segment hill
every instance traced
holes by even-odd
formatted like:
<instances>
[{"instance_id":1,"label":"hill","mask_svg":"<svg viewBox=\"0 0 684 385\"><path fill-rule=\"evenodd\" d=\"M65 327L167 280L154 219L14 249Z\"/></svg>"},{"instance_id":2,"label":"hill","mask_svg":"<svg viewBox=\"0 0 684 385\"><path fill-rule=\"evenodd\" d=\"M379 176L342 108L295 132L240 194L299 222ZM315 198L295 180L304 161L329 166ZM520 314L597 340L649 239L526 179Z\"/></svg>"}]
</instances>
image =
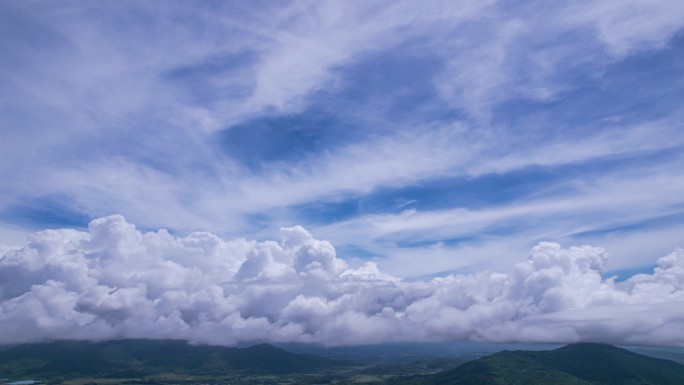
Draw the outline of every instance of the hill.
<instances>
[{"instance_id":1,"label":"hill","mask_svg":"<svg viewBox=\"0 0 684 385\"><path fill-rule=\"evenodd\" d=\"M336 366L340 362L315 355L290 353L267 344L258 345L248 348L235 348L201 345L190 345L184 341L168 340L118 340L102 342L62 341L58 342L20 345L0 351L0 373L8 377L40 377L53 376L76 377L82 376L115 377L138 377L150 374L166 373L207 374L245 373L260 374L308 373L325 368Z\"/></svg>"},{"instance_id":2,"label":"hill","mask_svg":"<svg viewBox=\"0 0 684 385\"><path fill-rule=\"evenodd\" d=\"M607 344L577 343L550 351L504 351L466 363L452 370L429 376L418 376L392 381L391 383L407 385L472 385L500 384L513 385L557 384L574 385L610 385L614 384L633 385L659 385L684 384L684 365L668 360L645 356Z\"/></svg>"}]
</instances>

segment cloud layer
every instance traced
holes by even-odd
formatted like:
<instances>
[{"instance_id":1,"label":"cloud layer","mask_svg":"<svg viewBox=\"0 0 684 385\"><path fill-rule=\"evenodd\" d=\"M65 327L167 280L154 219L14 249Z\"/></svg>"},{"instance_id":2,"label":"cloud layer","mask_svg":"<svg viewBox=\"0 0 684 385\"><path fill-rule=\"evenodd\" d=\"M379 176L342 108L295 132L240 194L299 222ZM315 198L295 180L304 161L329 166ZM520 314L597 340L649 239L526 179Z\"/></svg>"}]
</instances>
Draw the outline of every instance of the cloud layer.
<instances>
[{"instance_id":1,"label":"cloud layer","mask_svg":"<svg viewBox=\"0 0 684 385\"><path fill-rule=\"evenodd\" d=\"M609 255L602 249L588 246L565 249L554 243L540 243L511 272L481 272L408 282L382 272L372 263L351 269L329 242L316 239L301 226L280 229L280 241L223 240L212 234L199 231L180 238L164 230L143 233L119 215L92 220L86 232L66 229L40 231L31 236L25 245L5 250L0 262L0 344L57 339L172 338L224 345L258 341L320 343L330 345L361 344L404 341L421 342L466 340L558 342L599 341L628 344L684 346L684 250L678 249L659 259L652 273L635 275L620 283L601 274Z\"/></svg>"}]
</instances>

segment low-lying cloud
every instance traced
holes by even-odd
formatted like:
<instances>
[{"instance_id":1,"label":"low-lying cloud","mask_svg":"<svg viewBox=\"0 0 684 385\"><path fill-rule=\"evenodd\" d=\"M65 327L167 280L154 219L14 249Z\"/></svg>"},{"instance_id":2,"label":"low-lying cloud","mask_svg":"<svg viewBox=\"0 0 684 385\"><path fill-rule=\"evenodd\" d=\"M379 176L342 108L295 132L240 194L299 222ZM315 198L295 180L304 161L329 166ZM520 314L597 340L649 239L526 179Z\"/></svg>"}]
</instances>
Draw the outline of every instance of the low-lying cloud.
<instances>
[{"instance_id":1,"label":"low-lying cloud","mask_svg":"<svg viewBox=\"0 0 684 385\"><path fill-rule=\"evenodd\" d=\"M539 243L511 273L483 272L410 282L381 272L372 261L354 270L338 257L332 244L317 239L300 226L281 229L279 241L222 240L214 234L199 232L178 238L164 230L142 233L119 215L92 220L86 232L67 229L38 231L23 246L3 250L0 268L0 344L61 339L170 338L225 345L257 341L319 343L330 345L470 340L555 342L596 341L629 344L684 345L684 250L678 249L659 260L652 274L637 274L622 282L600 275L608 257L603 249L587 246L565 249L554 243Z\"/></svg>"}]
</instances>

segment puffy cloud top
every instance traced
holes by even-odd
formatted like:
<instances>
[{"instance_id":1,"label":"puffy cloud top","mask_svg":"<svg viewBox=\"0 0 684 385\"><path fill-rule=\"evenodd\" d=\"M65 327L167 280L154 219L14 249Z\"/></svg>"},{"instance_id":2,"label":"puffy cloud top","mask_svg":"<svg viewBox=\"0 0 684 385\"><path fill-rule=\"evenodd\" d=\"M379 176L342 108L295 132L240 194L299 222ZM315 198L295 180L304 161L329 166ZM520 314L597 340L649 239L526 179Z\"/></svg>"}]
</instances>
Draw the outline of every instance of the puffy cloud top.
<instances>
[{"instance_id":1,"label":"puffy cloud top","mask_svg":"<svg viewBox=\"0 0 684 385\"><path fill-rule=\"evenodd\" d=\"M380 271L372 261L354 270L336 255L334 247L327 241L318 240L300 226L280 230L280 241L253 242L241 239L226 241L210 233L198 232L177 238L165 230L143 233L119 215L92 220L86 232L67 229L41 231L31 236L23 247L6 249L0 260L0 343L14 343L52 339L172 338L208 343L229 345L245 341L313 342L331 345L410 341L423 342L458 340L567 342L586 340L620 343L684 345L684 250L679 249L659 260L652 274L638 274L621 283L600 274L608 256L603 249L586 246L564 249L554 243L539 243L512 273L483 272L407 282Z\"/></svg>"}]
</instances>

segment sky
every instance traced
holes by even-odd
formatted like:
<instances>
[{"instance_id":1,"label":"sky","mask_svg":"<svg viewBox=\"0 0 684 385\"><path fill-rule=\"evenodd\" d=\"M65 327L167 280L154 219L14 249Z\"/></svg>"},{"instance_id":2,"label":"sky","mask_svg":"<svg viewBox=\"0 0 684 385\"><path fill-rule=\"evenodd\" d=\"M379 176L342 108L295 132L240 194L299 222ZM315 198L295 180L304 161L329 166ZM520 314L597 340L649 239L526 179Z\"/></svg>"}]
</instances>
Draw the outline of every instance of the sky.
<instances>
[{"instance_id":1,"label":"sky","mask_svg":"<svg viewBox=\"0 0 684 385\"><path fill-rule=\"evenodd\" d=\"M0 344L52 339L173 338L227 345L253 341L321 343L327 345L443 341L548 342L599 341L617 343L684 346L684 74L684 3L676 0L523 1L253 1L50 1L0 1L0 331Z\"/></svg>"}]
</instances>

